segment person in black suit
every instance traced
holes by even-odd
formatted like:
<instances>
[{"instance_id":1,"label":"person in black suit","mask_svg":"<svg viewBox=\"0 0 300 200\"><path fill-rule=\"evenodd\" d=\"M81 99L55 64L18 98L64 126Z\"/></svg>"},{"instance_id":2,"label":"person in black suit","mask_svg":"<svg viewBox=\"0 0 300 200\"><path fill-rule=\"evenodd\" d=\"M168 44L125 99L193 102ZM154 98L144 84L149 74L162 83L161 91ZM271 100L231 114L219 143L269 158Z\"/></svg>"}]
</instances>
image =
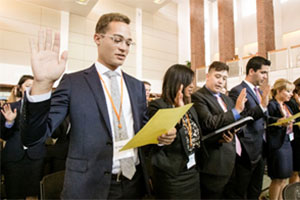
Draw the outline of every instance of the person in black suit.
<instances>
[{"instance_id":1,"label":"person in black suit","mask_svg":"<svg viewBox=\"0 0 300 200\"><path fill-rule=\"evenodd\" d=\"M281 200L283 188L286 186L287 180L293 173L293 154L291 145L291 141L294 139L293 124L292 122L288 123L285 123L280 126L268 126L267 131L267 154L268 176L272 179L269 190L270 198L276 200L276 199ZM293 83L285 79L278 79L274 84L272 91L272 97L273 97L268 106L268 114L269 112L268 125L273 123L278 122L293 115L292 111L285 102L288 102L292 96L294 87Z\"/></svg>"},{"instance_id":2,"label":"person in black suit","mask_svg":"<svg viewBox=\"0 0 300 200\"><path fill-rule=\"evenodd\" d=\"M243 129L243 133L240 138L243 148L241 157L237 157L235 169L235 179L231 185L234 189L230 195L231 198L236 199L258 199L261 192L264 170L263 148L265 129L265 120L267 113L268 98L270 91L270 87L267 83L270 61L260 56L255 56L248 61L246 68L246 77L244 81L230 90L229 95L234 101L236 101L241 91L245 88L247 93L247 101L245 105L245 111L252 109L261 109L265 114L251 123L248 123L246 127ZM263 93L257 86L264 86Z\"/></svg>"},{"instance_id":3,"label":"person in black suit","mask_svg":"<svg viewBox=\"0 0 300 200\"><path fill-rule=\"evenodd\" d=\"M25 199L26 197L30 198L37 199L39 194L39 183L42 177L43 159L45 155L45 145L41 143L41 144L27 148L22 144L19 126L19 122L21 101L17 101L9 104L4 105L3 110L1 110L1 138L6 141L5 147L1 153L1 161L4 178L5 190L8 199ZM33 82L33 77L30 75L23 75L20 79L17 86L18 90L18 96L22 97L26 87L30 87Z\"/></svg>"},{"instance_id":4,"label":"person in black suit","mask_svg":"<svg viewBox=\"0 0 300 200\"><path fill-rule=\"evenodd\" d=\"M196 158L199 154L201 131L198 120L197 114L193 106L176 125L177 132L177 136L174 142L168 146L152 145L150 152L151 161L153 172L153 184L155 197L159 199L200 199L200 184L199 173L197 167ZM164 76L161 98L150 102L148 108L148 114L150 118L160 109L184 106L186 104L191 103L191 96L194 87L193 82L194 76L194 72L189 68L184 65L176 64L168 69Z\"/></svg>"},{"instance_id":5,"label":"person in black suit","mask_svg":"<svg viewBox=\"0 0 300 200\"><path fill-rule=\"evenodd\" d=\"M97 61L90 68L70 74L64 75L55 92L51 94L52 85L63 73L67 59L67 52L63 52L59 57L60 41L59 34L55 34L54 42L52 39L52 30L46 30L46 38L43 31L39 32L38 43L31 41L31 50L32 54L31 63L35 78L31 90L27 92L27 96L24 102L21 120L22 138L24 145L29 147L44 142L64 119L69 114L71 124L70 137L62 197L68 199L141 199L145 194L147 189L149 194L148 177L145 168L144 155L140 148L131 149L120 153L119 149L141 129L147 121L145 89L143 83L122 71L121 67L129 52L130 47L133 43L129 26L130 20L127 16L117 13L103 14L97 23L94 36L94 41L97 46L98 54ZM159 143L167 145L171 143L177 135L173 129L158 138ZM37 130L33 135L29 130Z\"/></svg>"},{"instance_id":6,"label":"person in black suit","mask_svg":"<svg viewBox=\"0 0 300 200\"><path fill-rule=\"evenodd\" d=\"M196 111L197 111L202 131L204 135L208 134L216 130L234 122L244 116L250 115L256 118L261 114L261 110L251 110L246 113L242 113L246 100L246 91L242 90L235 105L229 97L221 93L221 92L225 85L227 80L229 68L225 63L219 62L213 62L209 67L206 77L206 83L204 87L195 92L192 96L192 100L195 104ZM202 160L200 172L201 194L203 199L219 199L224 198L224 193L225 187L229 181L234 167L236 154L241 154L241 147L237 136L234 136L234 133L229 132L223 134L223 139L219 141L215 141L206 144L208 155L208 159Z\"/></svg>"},{"instance_id":7,"label":"person in black suit","mask_svg":"<svg viewBox=\"0 0 300 200\"><path fill-rule=\"evenodd\" d=\"M299 126L295 125L294 127L293 125L294 139L291 143L293 152L293 175L290 177L289 182L290 183L300 182L299 176L300 166L300 130ZM300 96L299 98L300 92L300 78L299 78L293 82L295 86L295 88L293 92L293 97L287 102L286 103L292 111L295 114L300 112ZM298 118L297 117L296 122L300 122L300 118Z\"/></svg>"}]
</instances>

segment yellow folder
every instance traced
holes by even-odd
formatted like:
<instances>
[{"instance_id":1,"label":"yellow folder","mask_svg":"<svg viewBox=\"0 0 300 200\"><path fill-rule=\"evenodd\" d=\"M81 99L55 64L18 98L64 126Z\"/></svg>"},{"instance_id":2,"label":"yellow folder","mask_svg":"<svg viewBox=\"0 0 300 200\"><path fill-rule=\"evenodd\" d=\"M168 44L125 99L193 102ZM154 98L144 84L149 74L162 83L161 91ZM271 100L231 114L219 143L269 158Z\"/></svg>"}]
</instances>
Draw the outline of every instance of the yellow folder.
<instances>
[{"instance_id":1,"label":"yellow folder","mask_svg":"<svg viewBox=\"0 0 300 200\"><path fill-rule=\"evenodd\" d=\"M119 151L121 151L142 146L150 144L158 144L158 142L157 137L160 136L165 133L176 125L186 112L191 108L193 104L192 103L184 106L180 107L173 108L159 109L156 113L140 131Z\"/></svg>"},{"instance_id":2,"label":"yellow folder","mask_svg":"<svg viewBox=\"0 0 300 200\"><path fill-rule=\"evenodd\" d=\"M281 126L283 124L290 122L299 117L300 117L300 112L296 114L291 116L292 117L289 117L279 122L274 123L269 125L270 126Z\"/></svg>"}]
</instances>

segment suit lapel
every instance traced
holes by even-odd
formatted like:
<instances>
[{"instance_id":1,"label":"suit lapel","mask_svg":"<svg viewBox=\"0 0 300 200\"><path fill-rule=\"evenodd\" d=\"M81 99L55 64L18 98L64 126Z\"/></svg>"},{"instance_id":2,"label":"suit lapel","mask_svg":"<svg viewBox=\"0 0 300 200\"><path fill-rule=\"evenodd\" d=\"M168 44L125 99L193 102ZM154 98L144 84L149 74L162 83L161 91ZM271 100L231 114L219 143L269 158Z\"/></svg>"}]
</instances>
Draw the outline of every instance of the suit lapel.
<instances>
[{"instance_id":1,"label":"suit lapel","mask_svg":"<svg viewBox=\"0 0 300 200\"><path fill-rule=\"evenodd\" d=\"M211 93L206 87L203 87L204 94L206 94L206 96L209 100L211 102L216 105L214 107L219 109L219 111L224 112L223 108L221 106L218 102L216 97L212 94Z\"/></svg>"},{"instance_id":2,"label":"suit lapel","mask_svg":"<svg viewBox=\"0 0 300 200\"><path fill-rule=\"evenodd\" d=\"M109 116L108 113L106 100L105 96L99 76L95 66L94 64L93 66L84 72L85 78L94 96L97 103L98 108L103 117L104 120L107 128L110 134L111 137L112 135L111 128L109 120Z\"/></svg>"},{"instance_id":3,"label":"suit lapel","mask_svg":"<svg viewBox=\"0 0 300 200\"><path fill-rule=\"evenodd\" d=\"M243 88L246 88L247 90L247 94L249 94L255 101L258 105L260 104L256 95L248 85L248 84L243 81L242 84Z\"/></svg>"}]
</instances>

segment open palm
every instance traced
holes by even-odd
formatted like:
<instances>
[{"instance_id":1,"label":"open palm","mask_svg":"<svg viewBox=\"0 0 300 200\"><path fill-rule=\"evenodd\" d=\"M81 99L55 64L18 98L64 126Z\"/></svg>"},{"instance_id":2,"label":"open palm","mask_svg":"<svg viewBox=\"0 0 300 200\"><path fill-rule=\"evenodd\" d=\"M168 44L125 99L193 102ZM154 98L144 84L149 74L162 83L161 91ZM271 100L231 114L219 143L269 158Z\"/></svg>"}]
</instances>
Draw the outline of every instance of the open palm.
<instances>
[{"instance_id":1,"label":"open palm","mask_svg":"<svg viewBox=\"0 0 300 200\"><path fill-rule=\"evenodd\" d=\"M12 112L12 110L10 104L6 104L3 106L3 110L1 110L1 112L5 118L7 122L13 122L15 119L17 115L17 112L15 108Z\"/></svg>"},{"instance_id":2,"label":"open palm","mask_svg":"<svg viewBox=\"0 0 300 200\"><path fill-rule=\"evenodd\" d=\"M60 37L58 33L55 34L54 41L52 41L52 32L49 28L46 32L46 38L43 30L39 31L39 35L37 45L34 40L30 40L31 54L31 65L34 76L35 84L41 84L49 86L51 88L54 82L61 76L65 69L67 58L67 51L63 52L59 57L60 43Z\"/></svg>"}]
</instances>

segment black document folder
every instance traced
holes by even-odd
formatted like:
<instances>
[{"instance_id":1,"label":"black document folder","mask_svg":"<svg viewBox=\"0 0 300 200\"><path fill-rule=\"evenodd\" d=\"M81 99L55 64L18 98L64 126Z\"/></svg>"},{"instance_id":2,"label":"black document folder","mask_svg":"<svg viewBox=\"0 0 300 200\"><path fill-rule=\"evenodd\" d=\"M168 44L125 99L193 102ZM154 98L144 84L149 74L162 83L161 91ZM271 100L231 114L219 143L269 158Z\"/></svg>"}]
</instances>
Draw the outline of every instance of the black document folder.
<instances>
[{"instance_id":1,"label":"black document folder","mask_svg":"<svg viewBox=\"0 0 300 200\"><path fill-rule=\"evenodd\" d=\"M253 118L250 116L243 118L232 123L214 131L202 137L202 141L207 142L212 142L217 141L222 138L223 133L227 133L226 132L231 130L240 128L244 126L251 121L253 121Z\"/></svg>"}]
</instances>

